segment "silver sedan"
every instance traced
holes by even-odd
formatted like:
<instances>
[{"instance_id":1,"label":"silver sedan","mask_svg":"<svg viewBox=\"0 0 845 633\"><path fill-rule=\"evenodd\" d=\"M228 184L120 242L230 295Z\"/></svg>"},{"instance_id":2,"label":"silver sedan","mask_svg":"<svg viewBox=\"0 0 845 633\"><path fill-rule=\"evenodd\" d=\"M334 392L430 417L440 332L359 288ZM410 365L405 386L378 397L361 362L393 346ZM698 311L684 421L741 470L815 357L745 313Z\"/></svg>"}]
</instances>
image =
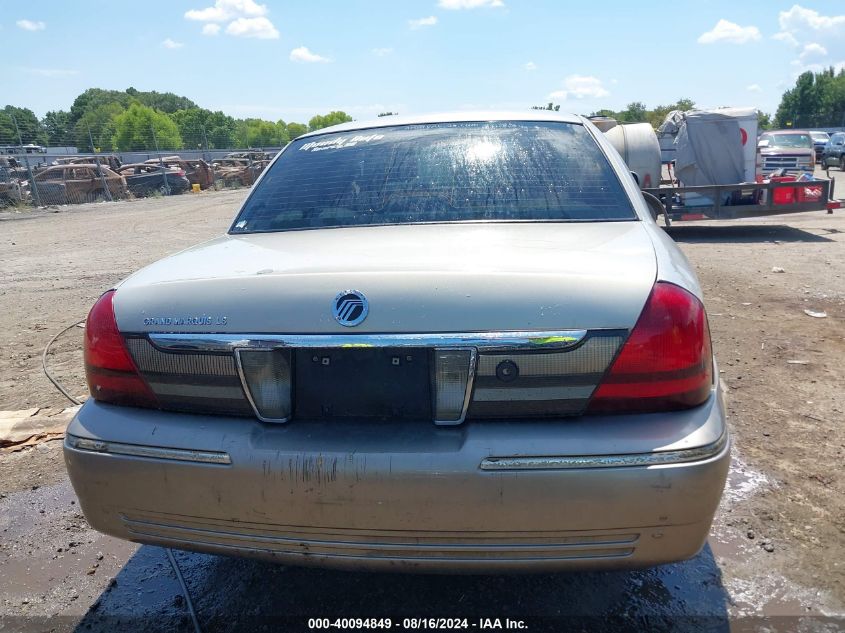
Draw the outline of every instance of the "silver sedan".
<instances>
[{"instance_id":1,"label":"silver sedan","mask_svg":"<svg viewBox=\"0 0 845 633\"><path fill-rule=\"evenodd\" d=\"M382 118L336 126L295 139L263 172L225 235L150 265L102 295L87 317L85 359L91 397L69 426L64 448L68 471L89 523L104 533L133 541L198 551L342 568L415 571L538 571L649 566L693 557L704 544L728 471L730 444L701 290L689 263L654 221L630 171L602 134L584 118L547 112Z\"/></svg>"}]
</instances>

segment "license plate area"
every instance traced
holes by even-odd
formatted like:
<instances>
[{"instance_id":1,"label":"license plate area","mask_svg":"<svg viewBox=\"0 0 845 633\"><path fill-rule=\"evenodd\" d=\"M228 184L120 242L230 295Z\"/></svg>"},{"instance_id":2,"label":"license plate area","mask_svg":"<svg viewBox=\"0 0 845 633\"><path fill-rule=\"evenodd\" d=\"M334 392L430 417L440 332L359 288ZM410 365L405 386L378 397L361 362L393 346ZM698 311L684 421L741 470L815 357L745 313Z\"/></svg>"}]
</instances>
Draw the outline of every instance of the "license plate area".
<instances>
[{"instance_id":1,"label":"license plate area","mask_svg":"<svg viewBox=\"0 0 845 633\"><path fill-rule=\"evenodd\" d=\"M316 348L298 349L294 351L294 393L293 404L294 418L323 420L341 418L376 419L405 419L432 420L431 348L369 348Z\"/></svg>"}]
</instances>

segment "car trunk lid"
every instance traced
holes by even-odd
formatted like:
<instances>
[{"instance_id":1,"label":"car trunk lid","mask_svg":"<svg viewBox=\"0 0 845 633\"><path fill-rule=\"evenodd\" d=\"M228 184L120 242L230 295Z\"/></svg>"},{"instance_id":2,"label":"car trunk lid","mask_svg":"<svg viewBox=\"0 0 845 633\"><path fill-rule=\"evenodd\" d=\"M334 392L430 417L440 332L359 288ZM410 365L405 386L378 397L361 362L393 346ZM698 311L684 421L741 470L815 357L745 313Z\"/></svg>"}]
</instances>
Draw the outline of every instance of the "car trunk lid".
<instances>
[{"instance_id":1,"label":"car trunk lid","mask_svg":"<svg viewBox=\"0 0 845 633\"><path fill-rule=\"evenodd\" d=\"M640 221L617 222L454 224L366 227L226 236L173 255L140 271L121 284L115 299L115 313L121 332L318 333L379 333L512 331L633 327L656 277L656 260L650 237ZM341 327L332 314L334 297L347 289L360 291L369 302L369 316L354 328Z\"/></svg>"}]
</instances>

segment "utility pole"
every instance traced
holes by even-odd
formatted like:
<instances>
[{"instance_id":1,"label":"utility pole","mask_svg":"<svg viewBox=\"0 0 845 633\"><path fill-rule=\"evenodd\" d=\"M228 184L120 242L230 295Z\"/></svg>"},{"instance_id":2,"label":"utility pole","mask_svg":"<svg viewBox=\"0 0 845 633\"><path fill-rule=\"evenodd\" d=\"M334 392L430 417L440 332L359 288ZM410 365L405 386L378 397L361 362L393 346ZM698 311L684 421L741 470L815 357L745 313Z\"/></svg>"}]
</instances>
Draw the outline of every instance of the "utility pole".
<instances>
[{"instance_id":1,"label":"utility pole","mask_svg":"<svg viewBox=\"0 0 845 633\"><path fill-rule=\"evenodd\" d=\"M204 145L203 154L203 160L208 160L206 156L208 152L208 142L205 128L203 124L201 124L201 129L203 137L203 147Z\"/></svg>"},{"instance_id":2,"label":"utility pole","mask_svg":"<svg viewBox=\"0 0 845 633\"><path fill-rule=\"evenodd\" d=\"M152 122L150 123L151 130L155 148L158 155L160 165L162 172L163 185L162 190L166 195L170 195L171 191L167 179L167 175L166 171L161 154L158 147L157 140Z\"/></svg>"},{"instance_id":3,"label":"utility pole","mask_svg":"<svg viewBox=\"0 0 845 633\"><path fill-rule=\"evenodd\" d=\"M201 129L203 136L204 145L203 160L207 162L209 170L211 173L212 182L211 184L212 188L216 190L216 179L214 170L211 166L211 159L206 157L209 152L208 143L205 127L204 128L204 124L201 124Z\"/></svg>"},{"instance_id":4,"label":"utility pole","mask_svg":"<svg viewBox=\"0 0 845 633\"><path fill-rule=\"evenodd\" d=\"M41 206L41 203L36 183L34 179L27 155L23 147L22 138L18 124L14 115L10 113L12 119L15 126L19 141L20 148L24 158L28 174L29 182L30 182L36 206Z\"/></svg>"},{"instance_id":5,"label":"utility pole","mask_svg":"<svg viewBox=\"0 0 845 633\"><path fill-rule=\"evenodd\" d=\"M102 186L106 197L109 202L113 201L110 190L108 186L100 163L99 158L96 154L96 150L94 146L90 125L86 123L89 135L89 139L92 151L95 153L95 162L97 166L97 172L100 177Z\"/></svg>"}]
</instances>

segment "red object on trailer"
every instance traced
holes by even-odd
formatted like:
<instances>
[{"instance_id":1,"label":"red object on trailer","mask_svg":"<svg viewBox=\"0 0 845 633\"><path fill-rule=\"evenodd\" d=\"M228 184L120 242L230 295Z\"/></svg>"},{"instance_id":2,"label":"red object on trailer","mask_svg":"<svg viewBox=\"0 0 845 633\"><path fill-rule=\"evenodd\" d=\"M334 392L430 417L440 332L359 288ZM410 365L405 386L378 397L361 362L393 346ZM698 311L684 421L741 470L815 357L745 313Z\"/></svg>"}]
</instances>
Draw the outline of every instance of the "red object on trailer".
<instances>
[{"instance_id":1,"label":"red object on trailer","mask_svg":"<svg viewBox=\"0 0 845 633\"><path fill-rule=\"evenodd\" d=\"M785 188L772 189L772 200L773 204L781 205L792 204L796 202L796 188L783 187ZM793 176L781 176L779 177L771 177L770 182L793 182L797 179Z\"/></svg>"},{"instance_id":2,"label":"red object on trailer","mask_svg":"<svg viewBox=\"0 0 845 633\"><path fill-rule=\"evenodd\" d=\"M814 202L821 202L822 190L820 186L803 186L797 188L797 200L799 203Z\"/></svg>"}]
</instances>

